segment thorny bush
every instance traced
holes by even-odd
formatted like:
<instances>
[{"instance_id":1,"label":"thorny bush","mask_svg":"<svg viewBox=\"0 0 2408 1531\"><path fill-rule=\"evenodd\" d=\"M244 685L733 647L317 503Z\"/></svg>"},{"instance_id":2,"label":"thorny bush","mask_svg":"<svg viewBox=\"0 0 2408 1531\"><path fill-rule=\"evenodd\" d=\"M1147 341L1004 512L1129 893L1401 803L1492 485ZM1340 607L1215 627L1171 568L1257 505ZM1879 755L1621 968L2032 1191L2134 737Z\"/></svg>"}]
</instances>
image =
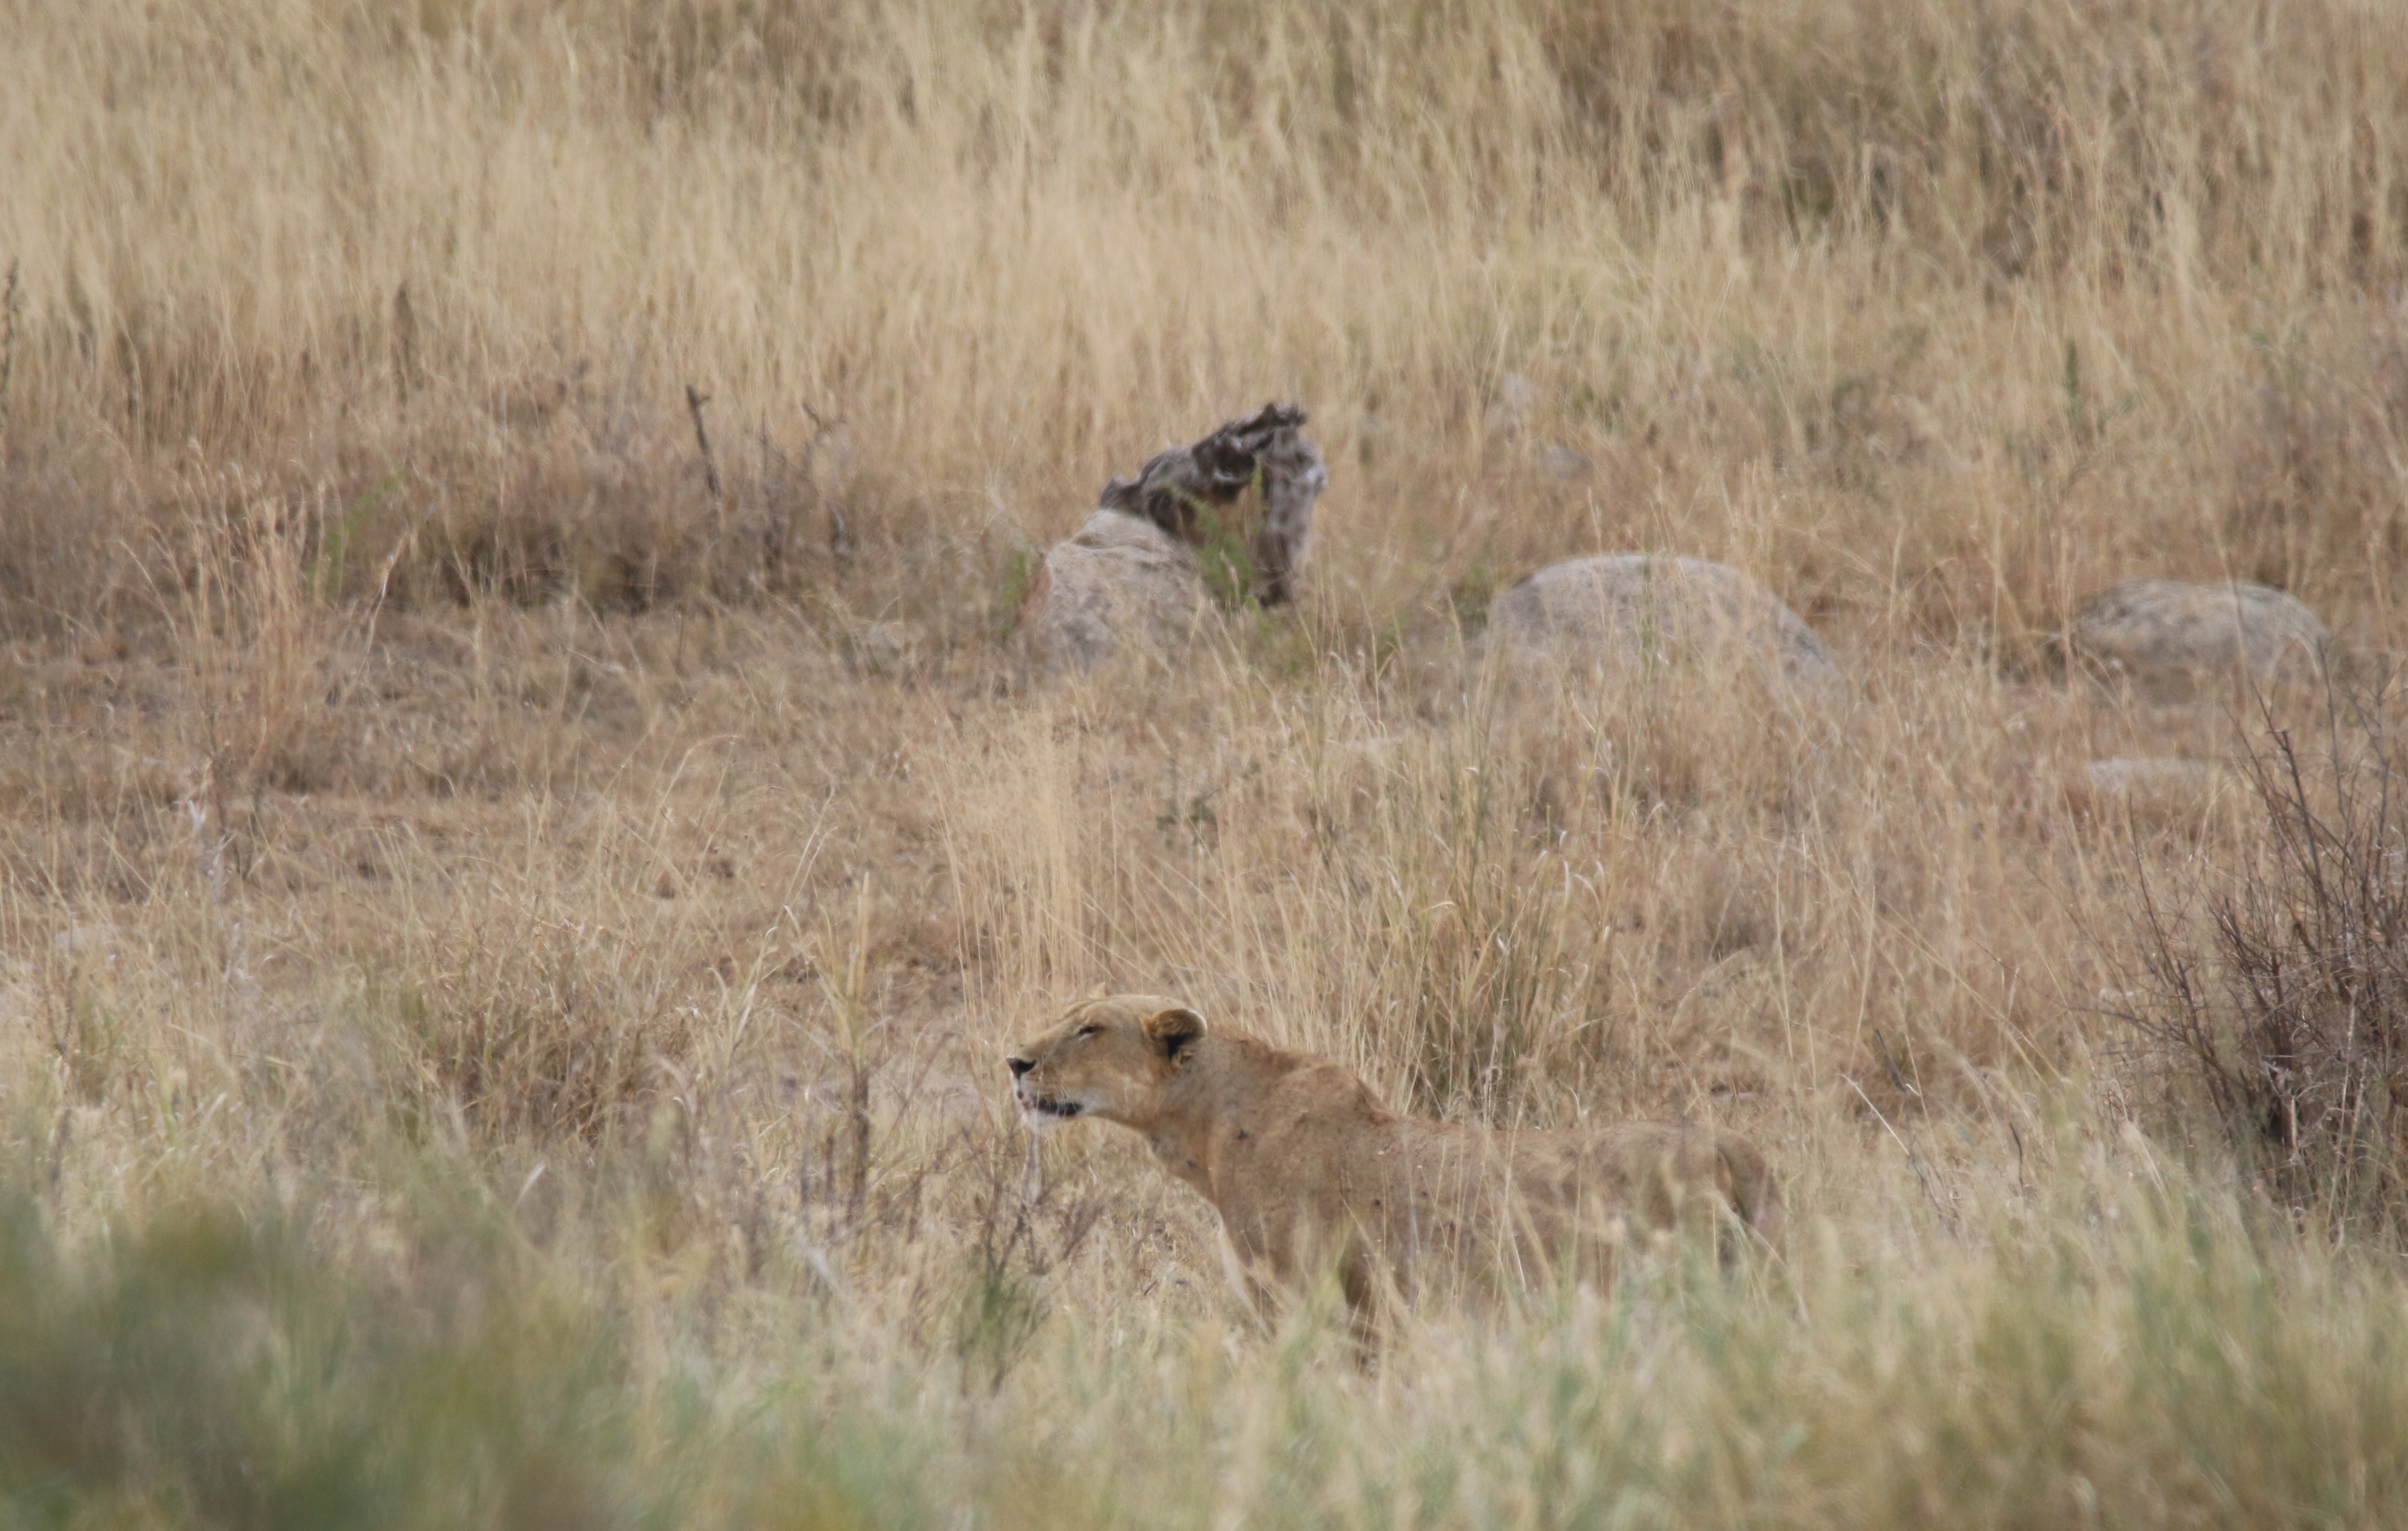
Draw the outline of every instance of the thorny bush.
<instances>
[{"instance_id":1,"label":"thorny bush","mask_svg":"<svg viewBox=\"0 0 2408 1531\"><path fill-rule=\"evenodd\" d=\"M2203 926L2143 884L2138 909L2143 984L2123 1014L2176 1089L2201 1093L2267 1193L2297 1214L2318 1216L2336 1235L2371 1227L2408 1234L2408 818L2400 803L2402 697L2380 689L2361 695L2328 694L2315 727L2322 737L2304 744L2268 712L2263 735L2244 740L2241 761L2266 823L2232 865L2208 871L2200 886Z\"/></svg>"}]
</instances>

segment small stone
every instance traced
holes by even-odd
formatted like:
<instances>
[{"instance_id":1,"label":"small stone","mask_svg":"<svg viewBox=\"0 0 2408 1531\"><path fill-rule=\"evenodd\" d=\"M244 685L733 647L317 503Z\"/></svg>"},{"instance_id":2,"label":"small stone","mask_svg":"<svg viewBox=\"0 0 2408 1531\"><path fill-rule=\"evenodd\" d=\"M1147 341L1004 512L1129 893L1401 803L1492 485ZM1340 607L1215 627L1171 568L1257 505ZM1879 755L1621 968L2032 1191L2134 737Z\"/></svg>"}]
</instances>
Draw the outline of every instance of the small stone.
<instances>
[{"instance_id":1,"label":"small stone","mask_svg":"<svg viewBox=\"0 0 2408 1531\"><path fill-rule=\"evenodd\" d=\"M2114 810L2171 820L2192 819L2218 796L2218 789L2235 780L2231 772L2208 761L2172 757L2117 757L2087 762L2068 796L2071 804L2097 811Z\"/></svg>"},{"instance_id":2,"label":"small stone","mask_svg":"<svg viewBox=\"0 0 2408 1531\"><path fill-rule=\"evenodd\" d=\"M900 622L878 622L864 630L854 643L853 653L854 666L860 674L881 679L896 679L906 675L912 666L915 647L910 630Z\"/></svg>"},{"instance_id":3,"label":"small stone","mask_svg":"<svg viewBox=\"0 0 2408 1531\"><path fill-rule=\"evenodd\" d=\"M54 950L67 953L112 952L121 943L124 932L114 924L98 923L72 927L59 932L53 938Z\"/></svg>"},{"instance_id":4,"label":"small stone","mask_svg":"<svg viewBox=\"0 0 2408 1531\"><path fill-rule=\"evenodd\" d=\"M1519 373L1507 373L1499 380L1489 408L1490 422L1495 428L1507 435L1518 433L1538 411L1542 396L1539 385Z\"/></svg>"},{"instance_id":5,"label":"small stone","mask_svg":"<svg viewBox=\"0 0 2408 1531\"><path fill-rule=\"evenodd\" d=\"M2178 758L2143 757L2119 757L2089 762L2084 771L2091 792L2102 796L2154 798L2190 795L2205 790L2214 777L2206 762Z\"/></svg>"},{"instance_id":6,"label":"small stone","mask_svg":"<svg viewBox=\"0 0 2408 1531\"><path fill-rule=\"evenodd\" d=\"M1587 456L1563 442L1551 442L1540 450L1537 455L1538 464L1549 477L1561 483L1572 483L1587 478L1592 470L1592 464Z\"/></svg>"}]
</instances>

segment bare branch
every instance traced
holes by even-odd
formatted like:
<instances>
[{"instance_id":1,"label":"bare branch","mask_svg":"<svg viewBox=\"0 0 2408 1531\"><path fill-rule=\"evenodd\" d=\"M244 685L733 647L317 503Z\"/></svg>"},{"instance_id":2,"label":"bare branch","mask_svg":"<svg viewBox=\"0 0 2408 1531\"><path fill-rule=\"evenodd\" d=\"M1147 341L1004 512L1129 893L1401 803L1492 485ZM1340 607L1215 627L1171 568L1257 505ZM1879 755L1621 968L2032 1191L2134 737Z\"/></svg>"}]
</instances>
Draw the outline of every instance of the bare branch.
<instances>
[{"instance_id":1,"label":"bare branch","mask_svg":"<svg viewBox=\"0 0 2408 1531\"><path fill-rule=\"evenodd\" d=\"M704 422L703 408L710 397L701 393L690 382L684 389L705 469L707 486L715 505L724 500L721 477Z\"/></svg>"}]
</instances>

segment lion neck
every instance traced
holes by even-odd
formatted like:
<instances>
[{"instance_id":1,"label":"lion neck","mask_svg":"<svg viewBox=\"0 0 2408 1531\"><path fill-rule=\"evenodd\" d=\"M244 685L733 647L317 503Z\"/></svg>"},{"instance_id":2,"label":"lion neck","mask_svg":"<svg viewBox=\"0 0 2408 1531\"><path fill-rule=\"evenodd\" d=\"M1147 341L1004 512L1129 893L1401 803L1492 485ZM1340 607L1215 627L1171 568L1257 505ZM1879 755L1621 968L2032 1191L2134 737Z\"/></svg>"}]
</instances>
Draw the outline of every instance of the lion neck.
<instances>
[{"instance_id":1,"label":"lion neck","mask_svg":"<svg viewBox=\"0 0 2408 1531\"><path fill-rule=\"evenodd\" d=\"M1225 1131L1248 1129L1283 1079L1322 1061L1276 1048L1242 1033L1213 1031L1194 1042L1146 1113L1124 1119L1127 1124L1143 1135L1162 1166L1211 1199L1215 1199L1211 1172L1217 1141Z\"/></svg>"}]
</instances>

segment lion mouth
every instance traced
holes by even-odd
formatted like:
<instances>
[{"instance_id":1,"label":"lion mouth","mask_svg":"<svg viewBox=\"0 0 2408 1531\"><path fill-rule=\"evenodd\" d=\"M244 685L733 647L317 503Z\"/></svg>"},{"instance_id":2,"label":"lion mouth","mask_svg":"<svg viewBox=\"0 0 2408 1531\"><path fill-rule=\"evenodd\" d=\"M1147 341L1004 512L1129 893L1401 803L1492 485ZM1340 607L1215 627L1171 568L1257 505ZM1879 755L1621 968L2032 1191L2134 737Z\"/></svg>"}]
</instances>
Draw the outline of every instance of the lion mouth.
<instances>
[{"instance_id":1,"label":"lion mouth","mask_svg":"<svg viewBox=\"0 0 2408 1531\"><path fill-rule=\"evenodd\" d=\"M1024 1096L1020 1103L1024 1115L1066 1120L1081 1115L1085 1108L1079 1102L1054 1098L1030 1098Z\"/></svg>"}]
</instances>

